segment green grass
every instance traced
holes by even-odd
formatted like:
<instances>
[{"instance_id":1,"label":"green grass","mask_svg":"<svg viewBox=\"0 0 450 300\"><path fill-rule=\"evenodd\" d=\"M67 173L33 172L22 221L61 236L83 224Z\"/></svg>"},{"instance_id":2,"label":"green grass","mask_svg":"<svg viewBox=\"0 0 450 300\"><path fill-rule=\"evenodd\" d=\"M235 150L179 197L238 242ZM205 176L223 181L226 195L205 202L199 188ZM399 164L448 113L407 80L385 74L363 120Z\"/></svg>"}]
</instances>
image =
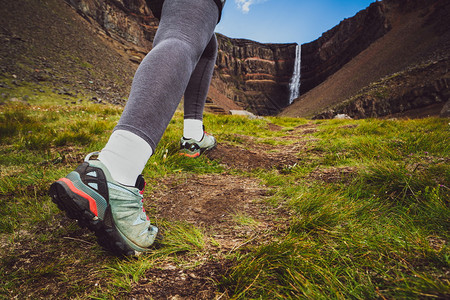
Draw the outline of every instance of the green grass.
<instances>
[{"instance_id":1,"label":"green grass","mask_svg":"<svg viewBox=\"0 0 450 300\"><path fill-rule=\"evenodd\" d=\"M294 299L301 297L317 299L343 298L443 298L448 297L450 290L447 272L449 265L448 236L449 220L449 144L449 126L447 120L427 119L423 120L393 121L370 120L352 121L319 121L320 129L315 135L321 139L314 150L320 154L314 165L319 168L330 166L358 166L359 172L350 184L325 184L308 180L306 171L296 172L295 168L283 180L275 174L262 174L267 184L277 187L271 202L283 203L293 211L289 234L280 236L278 240L258 248L242 257L224 284L228 287L234 287L233 298ZM437 245L432 242L437 238L441 242ZM311 156L305 155L303 159L308 160Z\"/></svg>"},{"instance_id":2,"label":"green grass","mask_svg":"<svg viewBox=\"0 0 450 300\"><path fill-rule=\"evenodd\" d=\"M449 298L449 225L450 174L449 153L450 127L447 119L395 120L333 120L309 121L301 119L277 118L250 120L242 117L205 115L206 128L222 143L252 148L247 141L272 147L290 146L296 139L282 140L282 136L291 134L301 139L305 137L296 131L298 126L308 123L317 130L308 134L309 140L297 155L299 159L296 165L281 169L231 170L205 157L193 161L178 155L178 141L182 131L182 114L176 114L144 172L149 182L180 174L228 174L259 179L267 191L266 203L271 207L283 209L288 216L279 230L271 233L271 238L257 243L250 243L233 251L221 252L216 241L208 234L208 228L200 228L185 222L169 222L150 215L165 232L165 245L136 259L120 259L110 256L101 250L92 234L66 219L51 201L46 192L51 182L73 170L86 153L102 148L120 115L122 108L106 105L66 104L62 95L52 94L53 99L39 104L40 96L31 96L28 104L14 102L0 106L0 252L0 297L8 297L112 298L125 296L145 278L148 270L174 265L181 269L193 268L206 260L224 259L234 261L233 265L218 284L218 290L233 299L352 299ZM237 211L232 216L237 228L256 228L260 223L253 216ZM346 179L322 180L316 175L348 168L352 172ZM280 126L282 130L270 131L269 122ZM280 219L276 212L269 212L271 219Z\"/></svg>"}]
</instances>

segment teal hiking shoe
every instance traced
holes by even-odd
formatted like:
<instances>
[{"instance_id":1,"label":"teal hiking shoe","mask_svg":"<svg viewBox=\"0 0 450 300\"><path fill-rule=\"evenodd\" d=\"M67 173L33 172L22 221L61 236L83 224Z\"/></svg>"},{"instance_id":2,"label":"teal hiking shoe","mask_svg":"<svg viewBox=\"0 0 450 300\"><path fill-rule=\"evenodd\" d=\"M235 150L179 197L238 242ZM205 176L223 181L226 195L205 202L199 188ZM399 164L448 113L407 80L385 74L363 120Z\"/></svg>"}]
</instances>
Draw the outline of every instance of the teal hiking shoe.
<instances>
[{"instance_id":1,"label":"teal hiking shoe","mask_svg":"<svg viewBox=\"0 0 450 300\"><path fill-rule=\"evenodd\" d=\"M216 147L217 143L216 139L213 136L206 132L205 131L201 141L198 141L194 139L182 137L180 141L180 154L185 156L194 158L199 156L206 151L208 151Z\"/></svg>"},{"instance_id":2,"label":"teal hiking shoe","mask_svg":"<svg viewBox=\"0 0 450 300\"><path fill-rule=\"evenodd\" d=\"M123 185L113 180L107 168L98 160L91 160L90 157L99 153L90 153L83 163L65 177L58 180L51 185L49 192L53 202L57 204L60 209L66 212L69 218L78 220L78 224L82 227L87 227L96 234L99 244L106 249L118 255L136 255L150 250L149 248L159 236L157 227L151 225L143 207L143 191L145 184L143 177L139 176L134 187Z\"/></svg>"}]
</instances>

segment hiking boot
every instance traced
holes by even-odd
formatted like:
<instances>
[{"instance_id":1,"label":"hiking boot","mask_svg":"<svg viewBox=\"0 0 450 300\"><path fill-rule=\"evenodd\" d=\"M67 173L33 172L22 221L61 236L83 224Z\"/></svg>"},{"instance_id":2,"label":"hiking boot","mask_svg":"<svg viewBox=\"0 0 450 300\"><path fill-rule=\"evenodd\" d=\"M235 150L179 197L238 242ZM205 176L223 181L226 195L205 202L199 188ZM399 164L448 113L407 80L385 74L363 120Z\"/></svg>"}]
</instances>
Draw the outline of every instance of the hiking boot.
<instances>
[{"instance_id":1,"label":"hiking boot","mask_svg":"<svg viewBox=\"0 0 450 300\"><path fill-rule=\"evenodd\" d=\"M49 191L52 201L57 204L60 209L66 212L69 218L78 220L78 224L82 227L87 227L96 234L99 244L106 249L118 255L137 255L142 252L149 251L149 247L153 244L158 233L158 228L151 225L143 207L143 191L145 184L143 177L139 176L134 187L121 184L113 180L107 168L98 160L91 160L90 157L99 153L91 153L86 157L84 162L72 172L52 184Z\"/></svg>"},{"instance_id":2,"label":"hiking boot","mask_svg":"<svg viewBox=\"0 0 450 300\"><path fill-rule=\"evenodd\" d=\"M189 157L197 157L206 151L213 149L217 144L216 139L211 135L205 132L200 142L196 140L191 138L188 139L184 137L181 138L180 143L180 154Z\"/></svg>"}]
</instances>

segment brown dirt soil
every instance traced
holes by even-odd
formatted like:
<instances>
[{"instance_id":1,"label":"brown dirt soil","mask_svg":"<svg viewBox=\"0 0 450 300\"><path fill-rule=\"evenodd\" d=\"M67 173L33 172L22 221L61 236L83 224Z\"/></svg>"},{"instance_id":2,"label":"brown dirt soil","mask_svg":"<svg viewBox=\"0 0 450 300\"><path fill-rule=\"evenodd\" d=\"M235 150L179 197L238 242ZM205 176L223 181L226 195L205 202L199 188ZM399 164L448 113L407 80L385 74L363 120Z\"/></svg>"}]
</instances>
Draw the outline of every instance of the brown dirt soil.
<instances>
[{"instance_id":1,"label":"brown dirt soil","mask_svg":"<svg viewBox=\"0 0 450 300\"><path fill-rule=\"evenodd\" d=\"M170 221L186 221L201 228L219 244L220 252L234 250L251 238L255 242L259 242L269 235L272 230L281 226L280 221L274 220L273 214L277 213L278 219L288 214L280 208L272 208L264 202L269 194L267 188L261 185L258 179L244 177L227 174L186 175L180 176L174 176L162 179L150 196L149 202L156 210L157 216ZM239 221L239 217L251 219L247 224Z\"/></svg>"},{"instance_id":2,"label":"brown dirt soil","mask_svg":"<svg viewBox=\"0 0 450 300\"><path fill-rule=\"evenodd\" d=\"M149 299L149 294L154 299L215 299L217 294L215 282L220 281L223 275L232 265L231 261L223 260L225 261L209 261L191 270L181 270L172 265L168 265L163 269L153 269L148 271L146 278L140 281L131 292L124 295L128 299Z\"/></svg>"},{"instance_id":3,"label":"brown dirt soil","mask_svg":"<svg viewBox=\"0 0 450 300\"><path fill-rule=\"evenodd\" d=\"M246 171L257 169L268 169L275 168L280 170L284 168L293 166L300 160L299 153L305 152L309 144L316 140L306 135L316 132L316 125L311 123L298 126L292 131L285 134L287 135L278 138L279 142L292 141L287 145L283 144L273 145L265 143L258 138L242 135L237 136L242 140L245 147L227 144L219 144L216 149L206 154L208 158L218 161L227 168L231 168ZM269 123L269 129L273 131L280 131L281 127L275 124Z\"/></svg>"},{"instance_id":4,"label":"brown dirt soil","mask_svg":"<svg viewBox=\"0 0 450 300\"><path fill-rule=\"evenodd\" d=\"M351 180L353 175L355 174L356 168L346 167L329 167L331 168L323 169L319 169L312 172L309 176L311 179L328 183L347 182Z\"/></svg>"},{"instance_id":5,"label":"brown dirt soil","mask_svg":"<svg viewBox=\"0 0 450 300\"><path fill-rule=\"evenodd\" d=\"M147 270L144 277L137 283L133 285L132 290L125 294L127 298L144 299L199 299L213 299L221 294L217 285L233 265L232 261L224 258L225 254L244 249L249 245L258 245L273 240L272 234L276 228L278 233L287 225L286 213L280 209L277 210L277 217L275 221L268 211L273 210L261 201L263 191L253 180L245 180L244 187L239 187L239 181L244 178L226 176L220 180L220 175L213 176L202 176L191 179L180 184L173 178L164 181L171 187L169 192L163 188L153 193L152 197L158 209L157 215L168 220L183 220L196 225L204 231L205 235L216 242L218 246L208 246L207 254L203 256L189 257L190 265L199 265L192 269L169 264ZM233 217L237 214L251 218L251 224L242 224ZM211 190L211 181L216 182L220 183ZM228 298L225 291L223 300ZM185 193L190 196L184 198Z\"/></svg>"},{"instance_id":6,"label":"brown dirt soil","mask_svg":"<svg viewBox=\"0 0 450 300\"><path fill-rule=\"evenodd\" d=\"M256 208L261 205L255 202L256 200L266 195L267 190L254 179L235 176L227 174L218 174L196 175L186 174L182 177L171 177L162 179L159 183L157 190L151 196L156 203L158 208L157 215L169 220L186 221L198 226L216 226L230 221L232 214L243 211L254 214L261 210Z\"/></svg>"},{"instance_id":7,"label":"brown dirt soil","mask_svg":"<svg viewBox=\"0 0 450 300\"><path fill-rule=\"evenodd\" d=\"M228 168L232 168L247 171L259 168L264 169L270 169L271 167L280 168L287 165L292 165L296 162L296 158L280 153L281 154L266 153L260 150L254 149L250 150L237 146L224 144L226 145L218 145L216 149L210 153L207 154L210 159L219 161Z\"/></svg>"}]
</instances>

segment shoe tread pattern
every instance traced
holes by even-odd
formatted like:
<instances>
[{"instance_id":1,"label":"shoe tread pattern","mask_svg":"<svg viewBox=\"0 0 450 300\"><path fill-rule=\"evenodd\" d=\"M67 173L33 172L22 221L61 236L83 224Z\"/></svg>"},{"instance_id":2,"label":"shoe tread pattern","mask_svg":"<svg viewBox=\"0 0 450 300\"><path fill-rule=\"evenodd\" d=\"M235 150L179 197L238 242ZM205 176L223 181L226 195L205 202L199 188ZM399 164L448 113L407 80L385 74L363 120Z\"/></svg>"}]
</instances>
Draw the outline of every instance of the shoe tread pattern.
<instances>
[{"instance_id":1,"label":"shoe tread pattern","mask_svg":"<svg viewBox=\"0 0 450 300\"><path fill-rule=\"evenodd\" d=\"M86 227L93 232L94 232L100 245L107 250L119 256L127 256L134 255L135 251L125 243L115 227L113 222L105 222L95 216L89 209L88 200L84 199L72 192L70 190L62 181L56 181L51 186L49 192L53 202L57 205L60 210L65 211L69 218L77 220L80 227ZM105 218L110 218L111 215L109 206L108 206Z\"/></svg>"}]
</instances>

